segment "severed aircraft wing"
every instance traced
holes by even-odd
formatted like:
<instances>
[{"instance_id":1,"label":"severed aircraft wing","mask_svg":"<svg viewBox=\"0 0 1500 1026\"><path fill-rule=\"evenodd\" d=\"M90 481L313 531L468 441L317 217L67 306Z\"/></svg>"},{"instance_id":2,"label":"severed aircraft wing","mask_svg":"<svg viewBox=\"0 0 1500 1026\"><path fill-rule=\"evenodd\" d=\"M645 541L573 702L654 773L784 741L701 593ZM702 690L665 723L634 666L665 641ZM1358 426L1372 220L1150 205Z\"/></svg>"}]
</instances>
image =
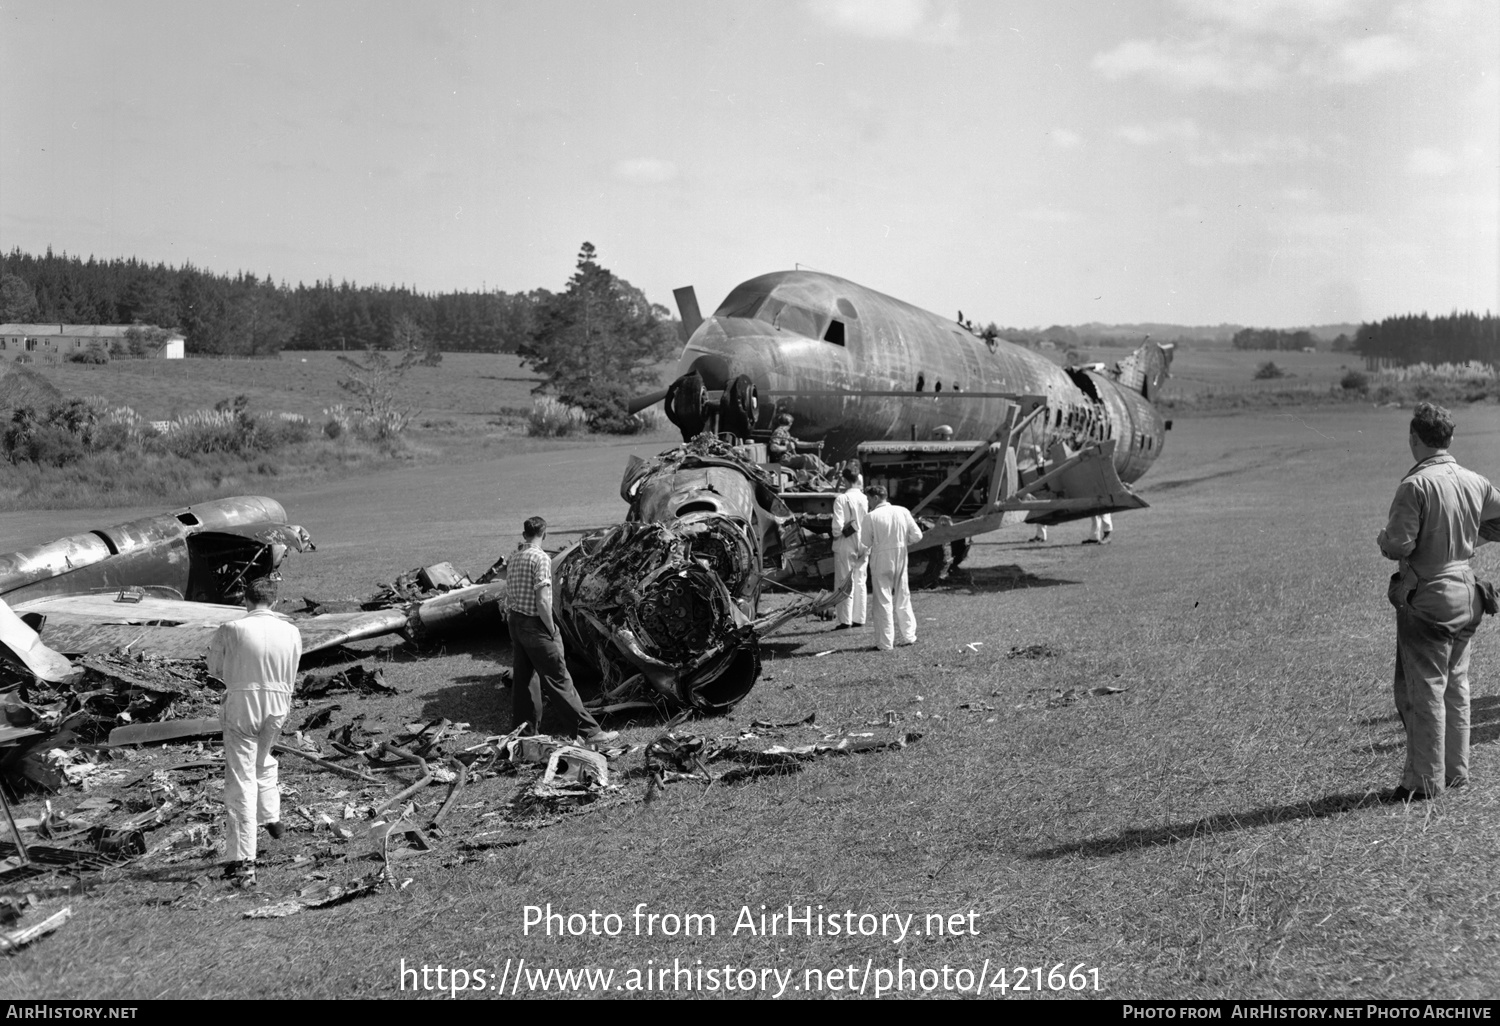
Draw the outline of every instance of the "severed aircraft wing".
<instances>
[{"instance_id":1,"label":"severed aircraft wing","mask_svg":"<svg viewBox=\"0 0 1500 1026\"><path fill-rule=\"evenodd\" d=\"M214 633L222 623L245 616L244 607L150 597L121 602L114 593L38 598L19 605L21 612L41 614L45 619L40 634L42 643L54 652L72 655L125 651L176 659L196 659L204 657ZM304 654L346 643L405 631L409 622L406 608L324 614L305 618L289 618L302 634Z\"/></svg>"}]
</instances>

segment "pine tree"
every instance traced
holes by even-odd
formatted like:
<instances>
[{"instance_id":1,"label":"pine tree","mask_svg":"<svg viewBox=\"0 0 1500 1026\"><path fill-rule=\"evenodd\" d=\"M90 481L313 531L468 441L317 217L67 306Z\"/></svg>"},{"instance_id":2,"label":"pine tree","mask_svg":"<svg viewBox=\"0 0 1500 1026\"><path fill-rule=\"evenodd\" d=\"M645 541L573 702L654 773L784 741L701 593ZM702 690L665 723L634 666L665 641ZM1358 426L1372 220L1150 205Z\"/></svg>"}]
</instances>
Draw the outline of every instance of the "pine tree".
<instances>
[{"instance_id":1,"label":"pine tree","mask_svg":"<svg viewBox=\"0 0 1500 1026\"><path fill-rule=\"evenodd\" d=\"M596 430L627 431L635 429L625 407L631 395L657 386L655 365L672 353L676 341L663 307L649 303L641 291L599 264L594 246L585 241L578 255L575 272L563 293L540 293L533 310L533 328L518 350L523 362L547 378L539 390L551 390L563 401L586 409Z\"/></svg>"}]
</instances>

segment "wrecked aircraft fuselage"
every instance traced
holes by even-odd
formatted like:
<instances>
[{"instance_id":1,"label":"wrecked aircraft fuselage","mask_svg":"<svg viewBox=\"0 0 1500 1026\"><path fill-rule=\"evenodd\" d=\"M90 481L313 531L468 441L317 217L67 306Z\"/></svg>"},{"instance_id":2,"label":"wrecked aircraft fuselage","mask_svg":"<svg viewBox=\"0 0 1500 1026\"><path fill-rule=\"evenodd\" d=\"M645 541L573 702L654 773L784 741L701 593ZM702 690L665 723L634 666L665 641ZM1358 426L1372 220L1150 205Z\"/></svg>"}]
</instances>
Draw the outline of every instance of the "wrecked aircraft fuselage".
<instances>
[{"instance_id":1,"label":"wrecked aircraft fuselage","mask_svg":"<svg viewBox=\"0 0 1500 1026\"><path fill-rule=\"evenodd\" d=\"M236 604L242 599L245 581L276 571L289 551L308 551L314 548L304 529L287 523L284 509L274 500L257 496L240 496L201 504L73 536L0 556L0 594L12 604L48 597L117 591L123 588L139 588L152 597L199 602Z\"/></svg>"}]
</instances>

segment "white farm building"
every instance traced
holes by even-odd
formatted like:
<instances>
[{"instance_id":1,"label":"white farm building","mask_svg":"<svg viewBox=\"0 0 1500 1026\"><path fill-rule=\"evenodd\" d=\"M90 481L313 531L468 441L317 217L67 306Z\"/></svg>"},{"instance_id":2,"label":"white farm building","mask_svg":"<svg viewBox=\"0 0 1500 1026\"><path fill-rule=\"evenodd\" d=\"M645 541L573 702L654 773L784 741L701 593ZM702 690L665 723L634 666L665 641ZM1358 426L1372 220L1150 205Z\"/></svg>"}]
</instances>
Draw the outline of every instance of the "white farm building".
<instances>
[{"instance_id":1,"label":"white farm building","mask_svg":"<svg viewBox=\"0 0 1500 1026\"><path fill-rule=\"evenodd\" d=\"M57 364L74 354L97 347L118 350L128 347L133 340L126 335L134 329L149 331L154 335L160 331L145 325L90 325L8 323L0 325L0 360ZM167 332L165 338L152 343L154 350L146 355L156 358L179 359L185 357L185 337L178 332Z\"/></svg>"}]
</instances>

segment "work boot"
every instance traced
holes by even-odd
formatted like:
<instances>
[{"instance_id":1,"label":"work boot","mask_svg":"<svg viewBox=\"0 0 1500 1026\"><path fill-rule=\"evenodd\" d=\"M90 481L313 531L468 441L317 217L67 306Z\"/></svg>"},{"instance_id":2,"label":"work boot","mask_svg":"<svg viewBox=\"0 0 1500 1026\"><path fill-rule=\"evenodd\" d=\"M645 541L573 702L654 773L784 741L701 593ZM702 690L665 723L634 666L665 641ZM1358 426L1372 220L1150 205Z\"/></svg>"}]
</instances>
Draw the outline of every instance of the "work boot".
<instances>
[{"instance_id":1,"label":"work boot","mask_svg":"<svg viewBox=\"0 0 1500 1026\"><path fill-rule=\"evenodd\" d=\"M618 739L619 735L619 731L609 730L600 730L584 738L587 744L596 744L609 742Z\"/></svg>"},{"instance_id":2,"label":"work boot","mask_svg":"<svg viewBox=\"0 0 1500 1026\"><path fill-rule=\"evenodd\" d=\"M285 835L285 825L278 821L263 825L272 839L279 840Z\"/></svg>"}]
</instances>

